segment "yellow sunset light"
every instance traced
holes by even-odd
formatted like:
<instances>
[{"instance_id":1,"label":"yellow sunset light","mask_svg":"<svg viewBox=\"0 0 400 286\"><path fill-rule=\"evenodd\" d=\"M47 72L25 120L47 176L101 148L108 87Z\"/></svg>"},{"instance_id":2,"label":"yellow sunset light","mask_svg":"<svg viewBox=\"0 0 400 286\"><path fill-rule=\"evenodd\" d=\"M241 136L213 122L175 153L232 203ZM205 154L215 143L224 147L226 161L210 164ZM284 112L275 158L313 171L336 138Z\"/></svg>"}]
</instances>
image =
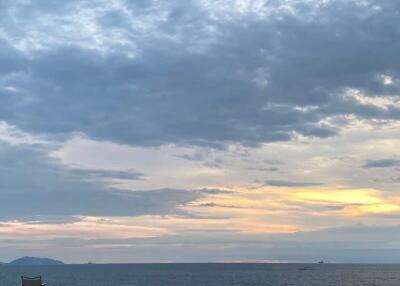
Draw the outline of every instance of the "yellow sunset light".
<instances>
[{"instance_id":1,"label":"yellow sunset light","mask_svg":"<svg viewBox=\"0 0 400 286\"><path fill-rule=\"evenodd\" d=\"M379 196L378 191L371 189L357 189L355 190L336 190L332 191L328 190L318 190L299 192L295 194L295 198L301 200L307 201L322 202L331 203L354 204L377 204L382 203L382 199Z\"/></svg>"}]
</instances>

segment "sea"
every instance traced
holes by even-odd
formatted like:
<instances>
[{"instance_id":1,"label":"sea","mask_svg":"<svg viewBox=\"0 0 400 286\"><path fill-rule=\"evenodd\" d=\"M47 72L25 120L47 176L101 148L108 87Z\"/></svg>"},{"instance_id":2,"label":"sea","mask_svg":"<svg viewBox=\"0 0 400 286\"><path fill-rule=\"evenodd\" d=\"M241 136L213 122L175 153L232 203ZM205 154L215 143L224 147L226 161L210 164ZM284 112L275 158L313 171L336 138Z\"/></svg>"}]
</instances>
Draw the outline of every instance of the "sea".
<instances>
[{"instance_id":1,"label":"sea","mask_svg":"<svg viewBox=\"0 0 400 286\"><path fill-rule=\"evenodd\" d=\"M400 286L400 265L344 264L267 264L259 263L255 264L247 263L206 263L202 264L99 264L77 265L45 266L12 266L6 265L0 266L0 286L21 286L21 274L30 276L41 275L48 286L158 286L232 286L236 285L247 286L261 285L266 286L287 286L291 285L318 286L325 286L329 285L336 286L377 285L385 286L392 285Z\"/></svg>"}]
</instances>

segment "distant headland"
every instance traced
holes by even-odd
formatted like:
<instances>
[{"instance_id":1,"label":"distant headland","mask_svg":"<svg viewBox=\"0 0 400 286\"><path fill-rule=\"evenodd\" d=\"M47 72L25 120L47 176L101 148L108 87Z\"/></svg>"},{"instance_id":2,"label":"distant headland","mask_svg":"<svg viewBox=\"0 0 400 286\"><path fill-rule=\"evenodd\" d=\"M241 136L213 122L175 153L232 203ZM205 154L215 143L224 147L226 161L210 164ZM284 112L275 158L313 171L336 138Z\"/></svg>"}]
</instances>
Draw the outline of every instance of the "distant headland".
<instances>
[{"instance_id":1,"label":"distant headland","mask_svg":"<svg viewBox=\"0 0 400 286\"><path fill-rule=\"evenodd\" d=\"M19 258L8 263L3 263L3 265L13 265L24 266L37 265L44 266L59 265L63 265L65 264L61 261L48 258L44 258L32 257L24 256L26 257Z\"/></svg>"}]
</instances>

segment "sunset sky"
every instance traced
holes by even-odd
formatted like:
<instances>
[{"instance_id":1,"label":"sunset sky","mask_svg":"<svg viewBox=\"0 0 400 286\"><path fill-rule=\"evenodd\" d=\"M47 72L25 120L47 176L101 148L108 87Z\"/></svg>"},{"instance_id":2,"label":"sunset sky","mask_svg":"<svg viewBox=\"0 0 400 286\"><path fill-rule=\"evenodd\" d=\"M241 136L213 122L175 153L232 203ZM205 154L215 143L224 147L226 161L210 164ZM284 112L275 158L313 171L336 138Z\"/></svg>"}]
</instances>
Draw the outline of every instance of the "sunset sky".
<instances>
[{"instance_id":1,"label":"sunset sky","mask_svg":"<svg viewBox=\"0 0 400 286\"><path fill-rule=\"evenodd\" d=\"M68 262L207 262L211 261L314 262L322 259L332 262L400 262L400 2L396 0L131 0L1 0L0 5L0 261L8 261L24 255L56 258Z\"/></svg>"}]
</instances>

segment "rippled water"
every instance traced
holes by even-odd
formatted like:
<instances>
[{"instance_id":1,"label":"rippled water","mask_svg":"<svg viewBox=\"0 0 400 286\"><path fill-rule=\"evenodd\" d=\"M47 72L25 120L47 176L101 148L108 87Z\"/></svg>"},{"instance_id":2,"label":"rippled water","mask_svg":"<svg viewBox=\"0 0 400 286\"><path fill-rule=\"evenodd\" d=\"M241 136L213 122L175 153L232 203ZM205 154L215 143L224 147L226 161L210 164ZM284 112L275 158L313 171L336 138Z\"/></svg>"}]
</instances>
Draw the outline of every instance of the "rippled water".
<instances>
[{"instance_id":1,"label":"rippled water","mask_svg":"<svg viewBox=\"0 0 400 286\"><path fill-rule=\"evenodd\" d=\"M59 286L63 285L74 286L121 286L130 285L151 286L156 285L171 286L189 285L193 286L202 285L216 285L220 286L231 285L258 285L275 286L302 285L306 286L321 285L336 285L340 286L355 285L400 285L400 265L361 265L329 264L318 265L292 264L125 264L123 265L78 265L21 267L23 266L0 266L0 285L9 286L20 286L20 276L41 274L48 286ZM312 270L303 271L298 269L311 266Z\"/></svg>"}]
</instances>

